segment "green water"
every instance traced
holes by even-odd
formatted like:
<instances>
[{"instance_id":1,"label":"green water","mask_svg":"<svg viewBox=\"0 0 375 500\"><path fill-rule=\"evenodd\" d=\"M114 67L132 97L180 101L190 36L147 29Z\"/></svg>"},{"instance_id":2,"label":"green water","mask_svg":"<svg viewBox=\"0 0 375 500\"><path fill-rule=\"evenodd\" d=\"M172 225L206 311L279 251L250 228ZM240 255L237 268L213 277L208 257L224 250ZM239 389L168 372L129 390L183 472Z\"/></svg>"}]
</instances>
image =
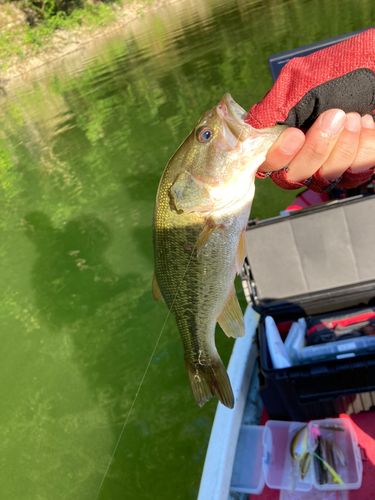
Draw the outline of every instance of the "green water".
<instances>
[{"instance_id":1,"label":"green water","mask_svg":"<svg viewBox=\"0 0 375 500\"><path fill-rule=\"evenodd\" d=\"M206 2L184 1L165 8L72 57L0 89L0 338L0 500L116 500L145 499L160 500L195 499L217 401L213 399L201 409L194 402L183 365L182 347L173 318L169 317L139 393L139 386L168 313L164 304L154 302L150 290L153 268L151 225L153 205L159 179L168 159L205 110L216 104L226 90L246 109L261 98L272 84L267 61L268 55L375 24L375 3L371 0L286 0ZM296 193L284 192L268 181L261 181L258 187L252 214L261 218L275 215L293 199ZM217 346L227 364L233 342L217 331ZM242 290L237 286L240 299L244 305ZM123 427L137 394L131 415Z\"/></svg>"}]
</instances>

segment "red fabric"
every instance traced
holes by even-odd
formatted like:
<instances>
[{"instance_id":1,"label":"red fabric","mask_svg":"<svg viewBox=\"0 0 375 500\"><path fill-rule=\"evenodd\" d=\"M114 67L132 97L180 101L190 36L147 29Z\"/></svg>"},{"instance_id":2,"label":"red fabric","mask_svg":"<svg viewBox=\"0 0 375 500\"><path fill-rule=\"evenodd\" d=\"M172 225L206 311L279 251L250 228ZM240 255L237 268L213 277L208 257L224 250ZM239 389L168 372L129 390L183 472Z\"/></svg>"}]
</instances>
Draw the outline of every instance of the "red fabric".
<instances>
[{"instance_id":1,"label":"red fabric","mask_svg":"<svg viewBox=\"0 0 375 500\"><path fill-rule=\"evenodd\" d=\"M338 181L330 181L322 175L322 167L309 179L299 182L288 180L288 170L278 170L277 172L273 172L270 176L274 183L280 187L284 189L298 189L305 186L316 193L322 193L326 191L330 191L332 187L336 185ZM348 179L348 184L352 183L356 184L349 187L356 187L367 181L362 181L363 176L359 176L361 181L357 183L358 175L352 173L349 181Z\"/></svg>"},{"instance_id":2,"label":"red fabric","mask_svg":"<svg viewBox=\"0 0 375 500\"><path fill-rule=\"evenodd\" d=\"M329 201L329 197L327 193L316 193L308 189L300 194L289 207L286 208L286 211L298 210L307 207L319 204L325 202Z\"/></svg>"},{"instance_id":3,"label":"red fabric","mask_svg":"<svg viewBox=\"0 0 375 500\"><path fill-rule=\"evenodd\" d=\"M336 185L344 189L348 189L357 187L369 181L374 173L375 166L365 171L354 173L350 168L345 171L339 182L335 181L330 181L321 174L321 167L310 179L299 182L295 182L287 179L287 170L274 171L270 176L274 183L283 189L290 190L298 189L305 186L316 193L320 193L328 191ZM262 176L257 174L258 177L262 178Z\"/></svg>"},{"instance_id":4,"label":"red fabric","mask_svg":"<svg viewBox=\"0 0 375 500\"><path fill-rule=\"evenodd\" d=\"M337 78L357 69L364 68L369 68L375 71L375 29L370 29L356 36L307 56L294 58L285 65L281 71L274 86L259 103L255 104L250 110L245 121L255 128L261 128L273 126L278 122L284 122L289 112L302 98L309 90L332 79Z\"/></svg>"},{"instance_id":5,"label":"red fabric","mask_svg":"<svg viewBox=\"0 0 375 500\"><path fill-rule=\"evenodd\" d=\"M298 189L305 186L306 180L305 181L297 182L291 181L287 179L287 170L278 170L280 171L273 172L270 176L273 181L274 182L280 187L287 190L291 190Z\"/></svg>"},{"instance_id":6,"label":"red fabric","mask_svg":"<svg viewBox=\"0 0 375 500\"><path fill-rule=\"evenodd\" d=\"M287 170L282 170L274 172L270 176L273 181L280 187L284 189L291 190L297 189L306 186L312 191L317 193L321 193L331 189L335 184L336 186L337 181L330 181L322 175L322 169L320 168L312 177L306 180L299 182L292 181L287 179ZM356 187L364 182L360 182L354 186L350 187Z\"/></svg>"},{"instance_id":7,"label":"red fabric","mask_svg":"<svg viewBox=\"0 0 375 500\"><path fill-rule=\"evenodd\" d=\"M356 187L369 181L371 178L374 171L374 167L369 169L362 172L353 173L350 168L345 171L341 181L337 185L342 188L347 189ZM375 500L375 494L374 497Z\"/></svg>"},{"instance_id":8,"label":"red fabric","mask_svg":"<svg viewBox=\"0 0 375 500\"><path fill-rule=\"evenodd\" d=\"M295 182L287 179L287 170L282 170L274 172L269 177L280 187L287 190L291 190L298 189L305 186L316 193L320 193L328 191L336 185L344 189L348 189L357 187L369 181L374 173L374 166L366 171L354 173L350 168L345 171L339 182L330 181L321 174L321 167L310 179L299 182Z\"/></svg>"},{"instance_id":9,"label":"red fabric","mask_svg":"<svg viewBox=\"0 0 375 500\"><path fill-rule=\"evenodd\" d=\"M289 331L293 323L292 321L285 321L281 322L278 322L277 325L278 330L283 340L285 340L285 338Z\"/></svg>"},{"instance_id":10,"label":"red fabric","mask_svg":"<svg viewBox=\"0 0 375 500\"><path fill-rule=\"evenodd\" d=\"M318 193L323 192L328 188L329 188L337 183L327 180L322 174L322 168L320 168L311 178L310 182L308 184L309 189L313 191Z\"/></svg>"},{"instance_id":11,"label":"red fabric","mask_svg":"<svg viewBox=\"0 0 375 500\"><path fill-rule=\"evenodd\" d=\"M375 463L375 412L363 412L358 414L349 416L344 414L340 414L340 418L346 418L351 420L355 431L360 448L364 449L364 454L367 459L362 461L363 465L363 477L361 489L350 491L350 500L375 500L375 471L374 467Z\"/></svg>"}]
</instances>

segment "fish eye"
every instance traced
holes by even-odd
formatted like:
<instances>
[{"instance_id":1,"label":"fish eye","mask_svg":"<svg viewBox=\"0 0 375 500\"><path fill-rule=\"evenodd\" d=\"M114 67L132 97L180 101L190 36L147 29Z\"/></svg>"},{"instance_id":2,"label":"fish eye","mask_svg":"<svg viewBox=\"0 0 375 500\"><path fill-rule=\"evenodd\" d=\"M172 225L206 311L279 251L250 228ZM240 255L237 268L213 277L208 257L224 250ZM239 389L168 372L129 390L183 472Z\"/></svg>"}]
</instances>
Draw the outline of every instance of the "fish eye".
<instances>
[{"instance_id":1,"label":"fish eye","mask_svg":"<svg viewBox=\"0 0 375 500\"><path fill-rule=\"evenodd\" d=\"M198 141L202 143L203 143L209 142L213 135L212 131L209 127L205 126L201 126L203 127L198 128L196 132L196 136Z\"/></svg>"}]
</instances>

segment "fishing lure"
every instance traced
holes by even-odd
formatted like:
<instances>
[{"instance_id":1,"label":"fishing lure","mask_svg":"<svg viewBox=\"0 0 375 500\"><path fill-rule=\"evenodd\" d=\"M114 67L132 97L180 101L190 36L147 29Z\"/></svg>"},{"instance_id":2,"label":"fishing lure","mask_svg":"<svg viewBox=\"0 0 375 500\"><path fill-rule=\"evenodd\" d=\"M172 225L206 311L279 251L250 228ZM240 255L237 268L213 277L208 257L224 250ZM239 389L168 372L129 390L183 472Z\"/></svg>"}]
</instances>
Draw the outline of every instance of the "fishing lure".
<instances>
[{"instance_id":1,"label":"fishing lure","mask_svg":"<svg viewBox=\"0 0 375 500\"><path fill-rule=\"evenodd\" d=\"M337 458L341 464L341 465L346 466L346 459L344 454L342 450L336 442L332 441L331 444L332 454L333 454L335 458Z\"/></svg>"},{"instance_id":2,"label":"fishing lure","mask_svg":"<svg viewBox=\"0 0 375 500\"><path fill-rule=\"evenodd\" d=\"M326 426L317 424L312 424L316 427L318 427L321 429L328 430L336 432L342 432L346 430L343 427L335 425L330 426Z\"/></svg>"},{"instance_id":3,"label":"fishing lure","mask_svg":"<svg viewBox=\"0 0 375 500\"><path fill-rule=\"evenodd\" d=\"M291 455L294 460L300 460L306 453L307 449L308 429L308 425L303 426L295 435L291 442Z\"/></svg>"},{"instance_id":4,"label":"fishing lure","mask_svg":"<svg viewBox=\"0 0 375 500\"><path fill-rule=\"evenodd\" d=\"M301 459L300 465L300 469L302 481L304 479L310 467L311 463L311 455L310 453L306 453Z\"/></svg>"},{"instance_id":5,"label":"fishing lure","mask_svg":"<svg viewBox=\"0 0 375 500\"><path fill-rule=\"evenodd\" d=\"M346 485L345 484L338 473L324 460L317 454L314 451L314 456L323 463L323 464L326 468L332 475L334 479L335 482L342 485Z\"/></svg>"}]
</instances>

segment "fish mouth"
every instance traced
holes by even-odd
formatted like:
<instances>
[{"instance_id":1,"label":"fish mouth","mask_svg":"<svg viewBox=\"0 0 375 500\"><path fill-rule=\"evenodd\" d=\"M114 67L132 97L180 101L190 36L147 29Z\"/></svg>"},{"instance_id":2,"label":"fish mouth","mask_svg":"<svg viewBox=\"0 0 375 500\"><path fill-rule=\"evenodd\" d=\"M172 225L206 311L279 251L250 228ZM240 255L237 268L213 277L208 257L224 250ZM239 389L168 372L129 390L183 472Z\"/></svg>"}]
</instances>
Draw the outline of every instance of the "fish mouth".
<instances>
[{"instance_id":1,"label":"fish mouth","mask_svg":"<svg viewBox=\"0 0 375 500\"><path fill-rule=\"evenodd\" d=\"M225 107L227 111L233 119L239 121L237 122L243 123L245 118L247 114L245 110L233 99L229 93L225 93L222 99L218 105L218 108L225 110Z\"/></svg>"},{"instance_id":2,"label":"fish mouth","mask_svg":"<svg viewBox=\"0 0 375 500\"><path fill-rule=\"evenodd\" d=\"M222 131L224 138L229 145L235 148L239 141L243 142L249 137L250 129L249 125L245 123L244 119L248 113L238 104L234 100L229 93L226 93L220 102L216 107L217 112L223 124Z\"/></svg>"}]
</instances>

